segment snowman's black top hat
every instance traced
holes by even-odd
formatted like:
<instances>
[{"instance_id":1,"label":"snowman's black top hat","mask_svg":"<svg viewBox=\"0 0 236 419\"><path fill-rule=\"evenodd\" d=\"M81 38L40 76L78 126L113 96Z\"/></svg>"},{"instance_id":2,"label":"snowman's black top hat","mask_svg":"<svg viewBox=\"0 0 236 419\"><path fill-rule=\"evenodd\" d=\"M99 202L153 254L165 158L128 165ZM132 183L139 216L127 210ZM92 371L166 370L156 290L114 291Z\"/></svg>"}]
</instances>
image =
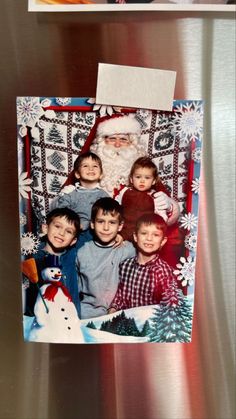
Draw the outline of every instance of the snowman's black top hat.
<instances>
[{"instance_id":1,"label":"snowman's black top hat","mask_svg":"<svg viewBox=\"0 0 236 419\"><path fill-rule=\"evenodd\" d=\"M43 263L43 265L42 269L44 269L50 267L56 267L60 268L61 266L59 256L53 255L50 254L50 255L45 256Z\"/></svg>"}]
</instances>

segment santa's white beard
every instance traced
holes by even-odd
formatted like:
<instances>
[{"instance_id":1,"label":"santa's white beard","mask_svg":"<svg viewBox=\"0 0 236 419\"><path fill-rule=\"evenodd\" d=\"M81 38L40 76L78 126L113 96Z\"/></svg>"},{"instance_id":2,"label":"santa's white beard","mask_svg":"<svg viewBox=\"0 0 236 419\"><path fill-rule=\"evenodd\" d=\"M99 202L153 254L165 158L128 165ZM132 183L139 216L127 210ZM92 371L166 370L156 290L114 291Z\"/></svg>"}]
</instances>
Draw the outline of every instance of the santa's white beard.
<instances>
[{"instance_id":1,"label":"santa's white beard","mask_svg":"<svg viewBox=\"0 0 236 419\"><path fill-rule=\"evenodd\" d=\"M112 196L115 188L119 188L121 184L122 185L127 185L129 180L129 175L132 165L137 158L146 154L143 147L139 147L132 144L127 147L122 147L118 148L111 145L106 144L104 140L100 140L99 143L91 146L91 150L95 153L101 158L102 162L103 171L103 175L102 179L100 183L102 188L104 189Z\"/></svg>"}]
</instances>

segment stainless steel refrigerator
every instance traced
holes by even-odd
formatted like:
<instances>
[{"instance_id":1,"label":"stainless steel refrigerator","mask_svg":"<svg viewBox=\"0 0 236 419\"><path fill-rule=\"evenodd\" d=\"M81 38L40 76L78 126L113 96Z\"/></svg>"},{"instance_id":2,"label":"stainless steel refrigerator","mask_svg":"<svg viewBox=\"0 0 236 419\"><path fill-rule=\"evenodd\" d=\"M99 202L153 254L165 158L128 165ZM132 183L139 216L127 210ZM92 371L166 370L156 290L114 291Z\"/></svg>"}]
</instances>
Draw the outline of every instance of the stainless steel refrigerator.
<instances>
[{"instance_id":1,"label":"stainless steel refrigerator","mask_svg":"<svg viewBox=\"0 0 236 419\"><path fill-rule=\"evenodd\" d=\"M235 24L233 12L194 11L157 11L45 13L27 12L27 0L2 0L0 6L1 82L1 154L0 176L1 276L1 374L1 392L0 417L22 419L98 418L111 419L231 419L235 418L234 394L235 390L234 357L235 321L235 149ZM194 317L192 342L187 344L130 344L78 345L27 343L23 342L20 273L20 255L18 209L16 131L16 96L94 97L96 88L97 66L99 62L157 68L177 71L175 99L204 99L204 122L203 169L200 190L200 201Z\"/></svg>"}]
</instances>

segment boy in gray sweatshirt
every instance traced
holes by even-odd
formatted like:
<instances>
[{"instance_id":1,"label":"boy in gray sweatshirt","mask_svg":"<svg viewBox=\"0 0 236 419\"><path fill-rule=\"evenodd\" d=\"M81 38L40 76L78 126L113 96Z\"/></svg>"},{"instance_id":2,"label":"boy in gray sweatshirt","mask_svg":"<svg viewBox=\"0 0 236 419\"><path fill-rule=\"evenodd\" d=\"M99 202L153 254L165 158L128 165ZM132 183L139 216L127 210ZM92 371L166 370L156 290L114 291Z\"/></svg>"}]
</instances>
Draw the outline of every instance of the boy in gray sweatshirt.
<instances>
[{"instance_id":1,"label":"boy in gray sweatshirt","mask_svg":"<svg viewBox=\"0 0 236 419\"><path fill-rule=\"evenodd\" d=\"M91 219L91 227L94 236L92 240L85 243L77 252L76 264L78 269L80 296L81 294L81 318L91 318L105 315L116 293L119 277L118 272L120 263L126 259L135 256L135 250L133 245L129 242L125 242L119 247L114 247L116 236L122 229L123 225L122 208L118 202L109 197L104 197L96 201L92 208Z\"/></svg>"}]
</instances>

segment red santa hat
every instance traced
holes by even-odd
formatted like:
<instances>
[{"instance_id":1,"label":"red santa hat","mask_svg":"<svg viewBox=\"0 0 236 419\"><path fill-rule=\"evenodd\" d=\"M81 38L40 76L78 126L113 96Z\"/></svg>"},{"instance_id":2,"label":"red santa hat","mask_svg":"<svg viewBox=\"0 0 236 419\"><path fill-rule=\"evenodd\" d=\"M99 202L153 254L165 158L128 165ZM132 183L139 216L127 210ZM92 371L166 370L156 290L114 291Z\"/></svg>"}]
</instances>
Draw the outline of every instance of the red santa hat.
<instances>
[{"instance_id":1,"label":"red santa hat","mask_svg":"<svg viewBox=\"0 0 236 419\"><path fill-rule=\"evenodd\" d=\"M108 136L115 134L130 134L140 136L141 134L141 127L139 123L135 118L133 114L115 114L111 116L106 116L101 118L97 118L97 119L89 134L83 147L82 148L81 153L89 151L90 147L94 142L97 137Z\"/></svg>"},{"instance_id":2,"label":"red santa hat","mask_svg":"<svg viewBox=\"0 0 236 419\"><path fill-rule=\"evenodd\" d=\"M133 115L126 115L120 116L116 115L116 117L110 118L99 123L97 129L96 136L107 136L115 134L133 134L140 135L141 133L141 129L140 125Z\"/></svg>"}]
</instances>

